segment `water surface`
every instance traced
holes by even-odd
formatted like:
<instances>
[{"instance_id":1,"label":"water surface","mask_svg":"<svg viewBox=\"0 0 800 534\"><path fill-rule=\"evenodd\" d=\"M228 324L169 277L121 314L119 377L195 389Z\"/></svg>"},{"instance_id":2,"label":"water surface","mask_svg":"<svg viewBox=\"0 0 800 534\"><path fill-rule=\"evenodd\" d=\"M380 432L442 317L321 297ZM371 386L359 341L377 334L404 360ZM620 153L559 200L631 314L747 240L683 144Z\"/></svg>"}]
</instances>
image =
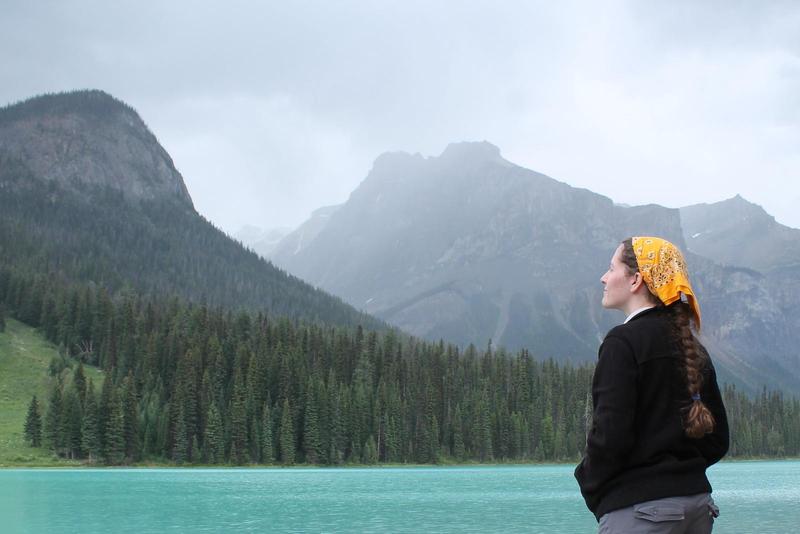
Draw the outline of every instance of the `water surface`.
<instances>
[{"instance_id":1,"label":"water surface","mask_svg":"<svg viewBox=\"0 0 800 534\"><path fill-rule=\"evenodd\" d=\"M0 471L0 531L5 533L72 532L271 532L524 532L559 533L596 532L596 520L585 508L572 475L572 465L539 465L531 466L299 469L16 469ZM800 461L775 462L726 462L708 471L722 515L715 525L715 533L796 533L800 520Z\"/></svg>"}]
</instances>

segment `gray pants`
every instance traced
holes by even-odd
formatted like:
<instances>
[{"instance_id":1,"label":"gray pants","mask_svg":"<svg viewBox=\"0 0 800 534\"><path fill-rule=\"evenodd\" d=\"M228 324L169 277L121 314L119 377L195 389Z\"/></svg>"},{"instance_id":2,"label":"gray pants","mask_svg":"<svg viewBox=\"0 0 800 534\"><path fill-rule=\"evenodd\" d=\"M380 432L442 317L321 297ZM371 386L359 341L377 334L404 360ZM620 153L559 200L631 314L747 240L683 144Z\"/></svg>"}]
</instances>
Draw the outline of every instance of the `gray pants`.
<instances>
[{"instance_id":1,"label":"gray pants","mask_svg":"<svg viewBox=\"0 0 800 534\"><path fill-rule=\"evenodd\" d=\"M706 493L696 495L665 498L643 502L629 507L620 509L604 514L599 521L599 534L645 534L707 534L711 532L715 516L719 516L719 511L710 495Z\"/></svg>"}]
</instances>

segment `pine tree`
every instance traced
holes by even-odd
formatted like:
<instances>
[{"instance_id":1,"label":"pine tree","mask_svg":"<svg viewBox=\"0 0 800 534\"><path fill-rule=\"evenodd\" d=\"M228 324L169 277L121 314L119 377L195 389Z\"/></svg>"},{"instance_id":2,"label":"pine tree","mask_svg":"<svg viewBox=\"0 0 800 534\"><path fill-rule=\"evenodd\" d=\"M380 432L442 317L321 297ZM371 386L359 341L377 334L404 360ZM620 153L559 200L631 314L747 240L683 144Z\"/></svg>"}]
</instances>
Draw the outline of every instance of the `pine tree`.
<instances>
[{"instance_id":1,"label":"pine tree","mask_svg":"<svg viewBox=\"0 0 800 534\"><path fill-rule=\"evenodd\" d=\"M378 453L376 443L374 438L371 434L368 439L365 443L363 449L363 454L361 459L362 463L367 464L376 464L378 461Z\"/></svg>"},{"instance_id":2,"label":"pine tree","mask_svg":"<svg viewBox=\"0 0 800 534\"><path fill-rule=\"evenodd\" d=\"M280 436L281 460L284 465L293 465L295 461L295 447L294 428L290 404L287 397L283 404L281 417Z\"/></svg>"},{"instance_id":3,"label":"pine tree","mask_svg":"<svg viewBox=\"0 0 800 534\"><path fill-rule=\"evenodd\" d=\"M90 377L86 393L82 430L82 449L88 457L89 461L94 461L100 456L101 452L98 417L98 408L95 396L93 383Z\"/></svg>"},{"instance_id":4,"label":"pine tree","mask_svg":"<svg viewBox=\"0 0 800 534\"><path fill-rule=\"evenodd\" d=\"M274 462L273 442L272 423L269 405L269 397L265 403L262 413L261 430L261 448L260 453L261 459L261 463L266 464L270 464Z\"/></svg>"},{"instance_id":5,"label":"pine tree","mask_svg":"<svg viewBox=\"0 0 800 534\"><path fill-rule=\"evenodd\" d=\"M112 387L110 395L108 417L106 423L105 440L103 454L106 463L110 465L118 465L123 462L125 455L124 421L123 402L117 390ZM110 380L109 376L106 380Z\"/></svg>"},{"instance_id":6,"label":"pine tree","mask_svg":"<svg viewBox=\"0 0 800 534\"><path fill-rule=\"evenodd\" d=\"M135 380L132 373L129 373L123 382L123 421L124 429L123 431L125 456L129 459L133 460L137 458L139 453L138 432L138 405Z\"/></svg>"},{"instance_id":7,"label":"pine tree","mask_svg":"<svg viewBox=\"0 0 800 534\"><path fill-rule=\"evenodd\" d=\"M82 423L82 410L80 400L78 394L73 387L68 387L63 397L62 420L62 428L64 443L66 454L69 458L77 458L81 457L81 453L82 437L81 433Z\"/></svg>"},{"instance_id":8,"label":"pine tree","mask_svg":"<svg viewBox=\"0 0 800 534\"><path fill-rule=\"evenodd\" d=\"M79 361L79 363L73 374L72 385L76 392L79 400L82 407L85 399L86 391L86 378L84 370L83 363Z\"/></svg>"},{"instance_id":9,"label":"pine tree","mask_svg":"<svg viewBox=\"0 0 800 534\"><path fill-rule=\"evenodd\" d=\"M245 386L241 371L237 370L235 373L235 382L233 395L231 400L230 415L230 438L231 442L230 457L231 462L237 464L244 464L247 460L247 436L246 403L246 395Z\"/></svg>"},{"instance_id":10,"label":"pine tree","mask_svg":"<svg viewBox=\"0 0 800 534\"><path fill-rule=\"evenodd\" d=\"M314 380L309 380L304 419L303 447L305 454L305 459L306 463L313 464L319 463L322 456L322 446L320 438L320 432Z\"/></svg>"},{"instance_id":11,"label":"pine tree","mask_svg":"<svg viewBox=\"0 0 800 534\"><path fill-rule=\"evenodd\" d=\"M40 447L42 439L42 421L38 402L35 395L34 395L29 406L24 427L25 437L32 447Z\"/></svg>"},{"instance_id":12,"label":"pine tree","mask_svg":"<svg viewBox=\"0 0 800 534\"><path fill-rule=\"evenodd\" d=\"M177 415L174 441L171 458L179 465L183 463L187 460L188 450L189 445L183 406L179 404Z\"/></svg>"},{"instance_id":13,"label":"pine tree","mask_svg":"<svg viewBox=\"0 0 800 534\"><path fill-rule=\"evenodd\" d=\"M205 457L208 463L213 464L223 463L225 459L225 449L222 424L219 411L213 401L209 406L203 442L205 450Z\"/></svg>"},{"instance_id":14,"label":"pine tree","mask_svg":"<svg viewBox=\"0 0 800 534\"><path fill-rule=\"evenodd\" d=\"M453 455L456 460L463 460L465 457L465 447L463 435L463 420L460 405L456 405L456 407L453 419Z\"/></svg>"},{"instance_id":15,"label":"pine tree","mask_svg":"<svg viewBox=\"0 0 800 534\"><path fill-rule=\"evenodd\" d=\"M52 389L45 418L43 430L43 436L45 445L58 454L62 446L62 432L61 428L62 402L62 387L60 382L57 382Z\"/></svg>"}]
</instances>

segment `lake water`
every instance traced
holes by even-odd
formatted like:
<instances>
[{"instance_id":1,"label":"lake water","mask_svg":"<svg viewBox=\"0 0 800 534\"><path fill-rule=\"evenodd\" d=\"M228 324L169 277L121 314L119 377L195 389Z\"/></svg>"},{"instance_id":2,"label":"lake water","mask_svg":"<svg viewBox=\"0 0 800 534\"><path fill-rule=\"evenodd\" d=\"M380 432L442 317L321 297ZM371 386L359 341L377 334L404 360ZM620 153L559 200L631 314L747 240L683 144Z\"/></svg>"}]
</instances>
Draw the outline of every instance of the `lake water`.
<instances>
[{"instance_id":1,"label":"lake water","mask_svg":"<svg viewBox=\"0 0 800 534\"><path fill-rule=\"evenodd\" d=\"M0 469L0 533L207 532L500 532L565 533L596 532L596 521L585 508L572 475L572 466L560 465L506 466L387 468L292 469ZM800 461L728 462L710 468L709 473L721 514L715 525L714 533L800 533Z\"/></svg>"}]
</instances>

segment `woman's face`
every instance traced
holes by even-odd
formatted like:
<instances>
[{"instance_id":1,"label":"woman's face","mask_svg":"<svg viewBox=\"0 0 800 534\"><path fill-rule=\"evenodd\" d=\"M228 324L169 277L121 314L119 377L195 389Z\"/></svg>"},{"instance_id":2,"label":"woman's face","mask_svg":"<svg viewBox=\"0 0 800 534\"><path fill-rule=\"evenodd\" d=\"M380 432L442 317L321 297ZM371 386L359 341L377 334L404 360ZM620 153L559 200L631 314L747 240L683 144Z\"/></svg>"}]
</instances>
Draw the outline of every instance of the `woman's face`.
<instances>
[{"instance_id":1,"label":"woman's face","mask_svg":"<svg viewBox=\"0 0 800 534\"><path fill-rule=\"evenodd\" d=\"M631 291L634 274L628 274L628 270L621 260L621 256L623 245L620 244L613 255L610 264L608 271L601 277L601 281L604 285L602 304L604 308L625 310L629 301L633 295Z\"/></svg>"}]
</instances>

